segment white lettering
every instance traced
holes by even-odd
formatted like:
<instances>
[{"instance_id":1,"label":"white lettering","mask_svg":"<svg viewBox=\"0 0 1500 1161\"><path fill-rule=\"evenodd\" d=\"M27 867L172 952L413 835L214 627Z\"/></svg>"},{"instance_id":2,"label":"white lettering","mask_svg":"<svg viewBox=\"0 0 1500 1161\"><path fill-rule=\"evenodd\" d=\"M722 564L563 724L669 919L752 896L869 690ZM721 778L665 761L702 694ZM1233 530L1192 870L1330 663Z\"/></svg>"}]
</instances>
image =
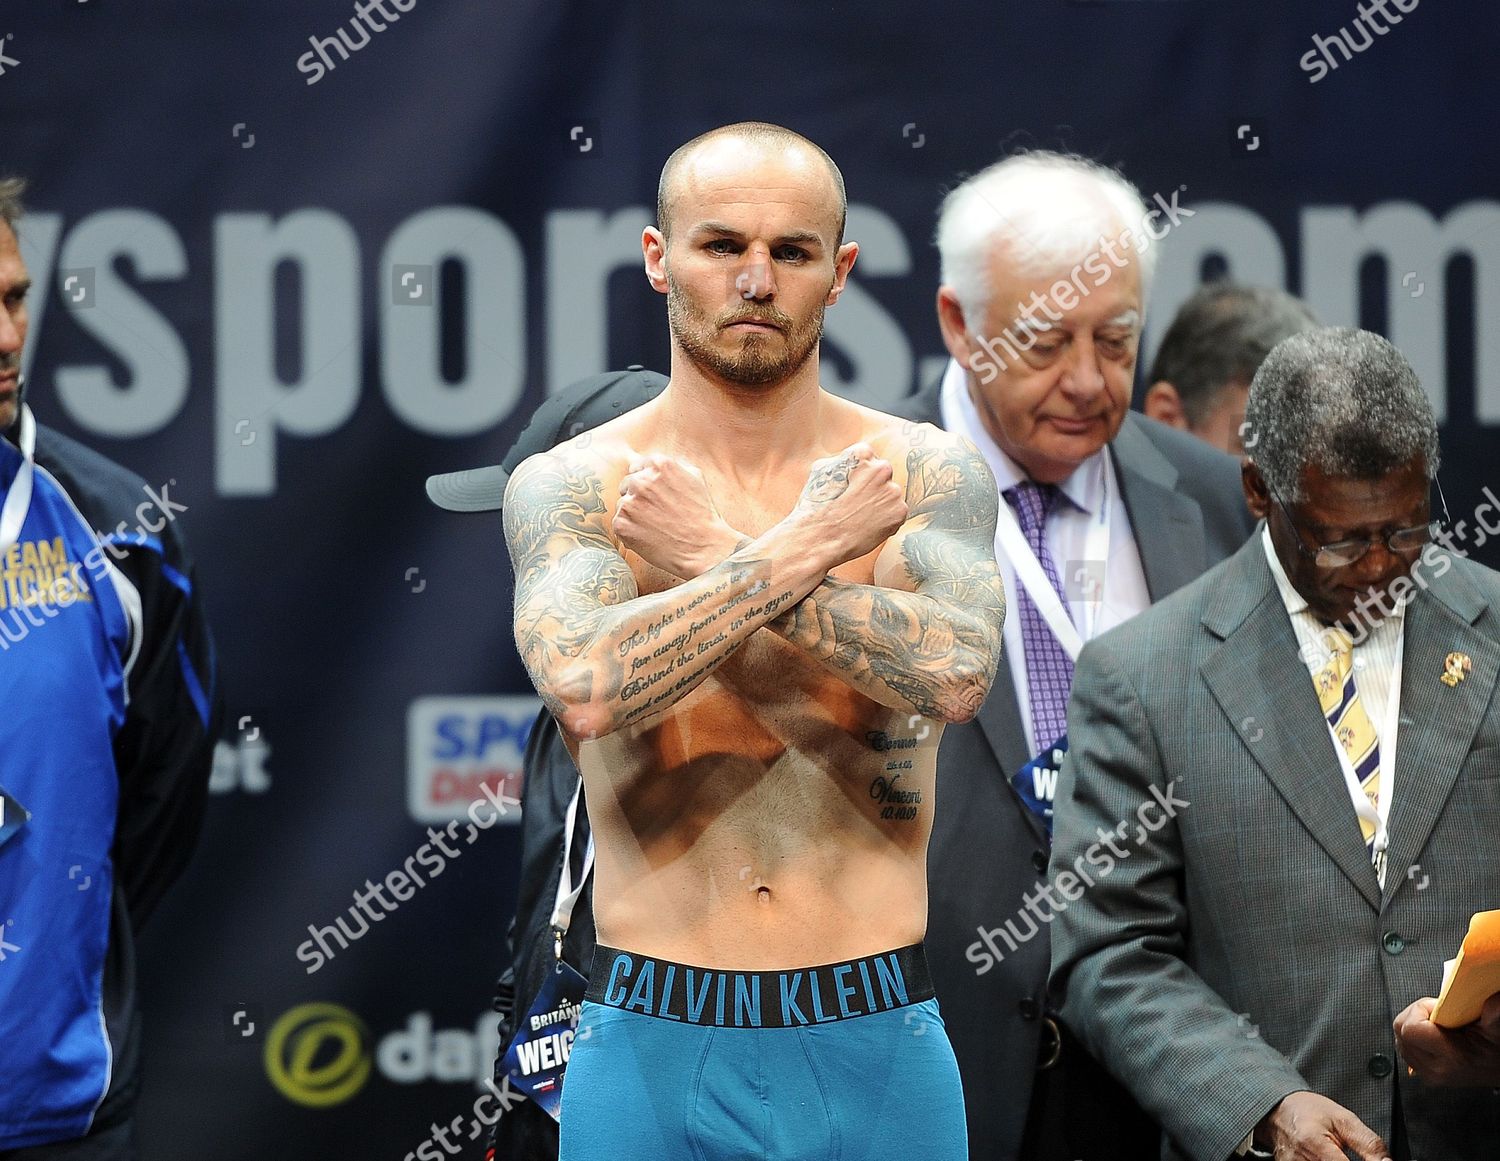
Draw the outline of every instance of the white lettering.
<instances>
[{"instance_id":1,"label":"white lettering","mask_svg":"<svg viewBox=\"0 0 1500 1161\"><path fill-rule=\"evenodd\" d=\"M384 392L393 410L414 430L438 436L471 436L494 426L515 410L526 378L525 260L519 240L504 222L480 210L457 206L434 208L413 216L392 234L380 261L377 292L382 326L381 363ZM441 372L442 312L457 307L441 300L439 272L445 260L463 267L465 316L460 329L464 346L461 378L448 381ZM433 283L419 303L402 302L390 273L398 266L431 266Z\"/></svg>"},{"instance_id":2,"label":"white lettering","mask_svg":"<svg viewBox=\"0 0 1500 1161\"><path fill-rule=\"evenodd\" d=\"M277 440L280 430L307 437L331 434L349 420L360 394L360 345L359 242L348 222L326 210L300 210L275 223L267 214L222 214L216 224L217 482L221 495L271 495L275 492ZM290 382L278 375L275 276L282 263L295 268L301 286L297 368Z\"/></svg>"},{"instance_id":3,"label":"white lettering","mask_svg":"<svg viewBox=\"0 0 1500 1161\"><path fill-rule=\"evenodd\" d=\"M122 209L96 213L83 220L68 235L61 254L62 270L91 269L94 286L81 294L71 317L126 365L127 379L118 385L107 366L61 366L55 374L58 398L76 424L99 435L132 438L158 431L178 414L187 398L189 373L186 348L168 320L115 271L115 261L122 256L130 260L138 277L148 282L182 278L188 272L186 255L179 234L164 219L142 210Z\"/></svg>"}]
</instances>

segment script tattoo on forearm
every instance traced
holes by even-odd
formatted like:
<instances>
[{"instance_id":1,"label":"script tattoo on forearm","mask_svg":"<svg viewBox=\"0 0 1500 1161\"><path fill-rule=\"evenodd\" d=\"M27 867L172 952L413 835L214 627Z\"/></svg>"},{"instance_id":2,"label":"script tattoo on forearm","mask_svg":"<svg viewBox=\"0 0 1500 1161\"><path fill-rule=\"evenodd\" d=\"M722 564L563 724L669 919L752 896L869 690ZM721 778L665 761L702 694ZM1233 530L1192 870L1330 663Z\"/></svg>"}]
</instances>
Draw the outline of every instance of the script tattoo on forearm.
<instances>
[{"instance_id":1,"label":"script tattoo on forearm","mask_svg":"<svg viewBox=\"0 0 1500 1161\"><path fill-rule=\"evenodd\" d=\"M610 729L632 723L683 697L737 648L741 641L793 599L790 590L767 596L774 570L771 561L736 555L685 586L640 598L634 577L605 529L606 508L598 475L553 456L544 468L530 470L508 498L504 517L516 575L516 639L519 651L547 707L560 717L568 704L591 703L608 708ZM629 617L615 607L633 601Z\"/></svg>"},{"instance_id":2,"label":"script tattoo on forearm","mask_svg":"<svg viewBox=\"0 0 1500 1161\"><path fill-rule=\"evenodd\" d=\"M746 635L745 627L761 622L793 597L788 590L758 603L748 603L768 589L771 562L755 559L731 562L728 577L673 611L667 620L677 631L651 648L651 640L628 637L619 644L622 659L632 674L616 687L611 680L604 688L604 697L618 697L621 707L615 719L622 726L660 709L663 703L674 702L720 665Z\"/></svg>"},{"instance_id":3,"label":"script tattoo on forearm","mask_svg":"<svg viewBox=\"0 0 1500 1161\"><path fill-rule=\"evenodd\" d=\"M906 592L829 578L772 625L775 631L845 677L856 688L889 705L879 694L883 688L920 714L943 718L973 716L988 690L996 670L1006 601L992 550L998 502L984 461L967 446L914 447L907 453L909 526L901 543L901 559L918 592Z\"/></svg>"},{"instance_id":4,"label":"script tattoo on forearm","mask_svg":"<svg viewBox=\"0 0 1500 1161\"><path fill-rule=\"evenodd\" d=\"M756 627L792 600L791 590L768 596L772 566L769 560L733 558L704 576L716 582L684 603L678 603L646 626L622 636L615 645L616 663L607 665L608 673L595 696L613 705L612 723L615 728L631 724L677 701L717 668ZM659 596L680 602L679 590L669 590Z\"/></svg>"}]
</instances>

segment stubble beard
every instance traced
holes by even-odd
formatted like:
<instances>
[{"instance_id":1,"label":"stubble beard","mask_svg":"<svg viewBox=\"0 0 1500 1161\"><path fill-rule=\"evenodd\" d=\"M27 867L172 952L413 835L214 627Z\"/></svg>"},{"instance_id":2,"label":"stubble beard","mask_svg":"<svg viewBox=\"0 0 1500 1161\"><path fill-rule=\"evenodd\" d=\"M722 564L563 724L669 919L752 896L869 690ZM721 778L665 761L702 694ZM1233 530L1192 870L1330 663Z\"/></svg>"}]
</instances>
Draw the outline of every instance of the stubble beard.
<instances>
[{"instance_id":1,"label":"stubble beard","mask_svg":"<svg viewBox=\"0 0 1500 1161\"><path fill-rule=\"evenodd\" d=\"M821 337L824 312L821 303L815 313L801 324L775 309L746 309L713 318L690 302L670 278L667 299L669 328L675 342L695 365L717 379L739 386L758 387L780 385L800 371L816 350ZM768 321L782 328L779 335L743 334L737 351L727 352L713 342L723 327L735 322L749 319Z\"/></svg>"}]
</instances>

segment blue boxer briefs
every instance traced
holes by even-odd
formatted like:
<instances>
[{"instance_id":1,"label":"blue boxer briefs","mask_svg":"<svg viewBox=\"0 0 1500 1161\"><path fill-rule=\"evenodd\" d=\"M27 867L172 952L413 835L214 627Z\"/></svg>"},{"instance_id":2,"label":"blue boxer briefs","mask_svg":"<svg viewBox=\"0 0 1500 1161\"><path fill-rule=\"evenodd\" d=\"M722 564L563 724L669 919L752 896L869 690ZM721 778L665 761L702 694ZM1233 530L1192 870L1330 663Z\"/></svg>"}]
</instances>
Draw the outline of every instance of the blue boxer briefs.
<instances>
[{"instance_id":1,"label":"blue boxer briefs","mask_svg":"<svg viewBox=\"0 0 1500 1161\"><path fill-rule=\"evenodd\" d=\"M967 1143L961 1081L919 945L843 963L778 971L734 971L693 967L599 946L564 1081L560 1161L907 1161L967 1161Z\"/></svg>"}]
</instances>

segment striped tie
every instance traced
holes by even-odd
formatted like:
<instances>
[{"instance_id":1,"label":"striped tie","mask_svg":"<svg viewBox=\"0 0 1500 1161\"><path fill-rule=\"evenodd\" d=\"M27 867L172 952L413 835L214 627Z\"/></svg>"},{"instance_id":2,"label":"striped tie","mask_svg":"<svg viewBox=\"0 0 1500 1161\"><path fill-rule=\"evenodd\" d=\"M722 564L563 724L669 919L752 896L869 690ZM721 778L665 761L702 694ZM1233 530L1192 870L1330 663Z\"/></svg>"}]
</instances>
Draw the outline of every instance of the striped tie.
<instances>
[{"instance_id":1,"label":"striped tie","mask_svg":"<svg viewBox=\"0 0 1500 1161\"><path fill-rule=\"evenodd\" d=\"M1333 732L1350 760L1365 794L1378 812L1380 777L1378 738L1358 695L1352 668L1352 640L1346 632L1336 627L1324 630L1323 640L1330 653L1328 661L1313 677L1322 708ZM1373 860L1376 825L1360 815L1362 833Z\"/></svg>"}]
</instances>

